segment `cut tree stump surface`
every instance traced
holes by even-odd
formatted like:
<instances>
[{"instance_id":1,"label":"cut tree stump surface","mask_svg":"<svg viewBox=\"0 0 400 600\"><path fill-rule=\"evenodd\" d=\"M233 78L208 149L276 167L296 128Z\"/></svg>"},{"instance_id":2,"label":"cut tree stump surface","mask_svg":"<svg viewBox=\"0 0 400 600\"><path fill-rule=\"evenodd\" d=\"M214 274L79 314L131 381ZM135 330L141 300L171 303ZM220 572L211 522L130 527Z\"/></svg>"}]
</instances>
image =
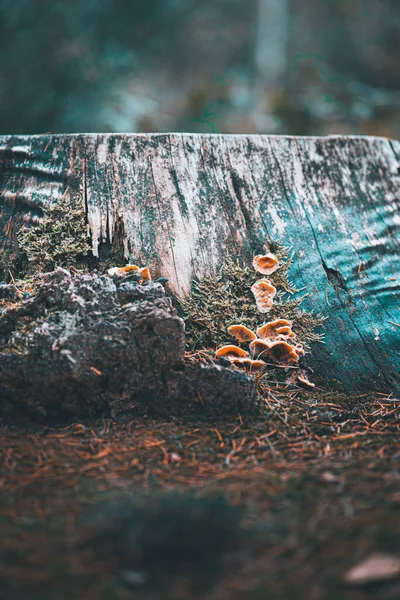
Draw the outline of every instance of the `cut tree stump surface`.
<instances>
[{"instance_id":1,"label":"cut tree stump surface","mask_svg":"<svg viewBox=\"0 0 400 600\"><path fill-rule=\"evenodd\" d=\"M327 315L325 344L316 344L308 362L327 384L338 380L348 392L396 392L400 391L399 292L400 143L383 138L333 136L321 138L296 137L171 134L79 134L75 135L0 136L0 250L3 256L16 249L16 232L34 216L42 217L42 207L57 202L64 194L76 197L86 210L94 256L105 256L117 230L122 238L125 255L169 279L170 289L179 296L188 291L194 278L215 272L227 254L249 260L270 239L279 238L296 252L291 274L293 281L308 292L303 308Z\"/></svg>"}]
</instances>

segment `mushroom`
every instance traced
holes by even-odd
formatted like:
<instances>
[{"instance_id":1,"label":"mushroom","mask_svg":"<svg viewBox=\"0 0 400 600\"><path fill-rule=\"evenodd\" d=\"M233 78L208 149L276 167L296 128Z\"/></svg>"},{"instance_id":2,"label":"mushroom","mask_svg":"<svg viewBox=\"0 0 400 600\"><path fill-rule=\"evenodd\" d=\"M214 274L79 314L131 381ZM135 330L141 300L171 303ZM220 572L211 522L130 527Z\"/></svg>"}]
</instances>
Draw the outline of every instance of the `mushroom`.
<instances>
[{"instance_id":1,"label":"mushroom","mask_svg":"<svg viewBox=\"0 0 400 600\"><path fill-rule=\"evenodd\" d=\"M253 356L258 356L270 349L271 344L272 343L265 340L259 339L254 339L249 345L249 347L250 351Z\"/></svg>"},{"instance_id":2,"label":"mushroom","mask_svg":"<svg viewBox=\"0 0 400 600\"><path fill-rule=\"evenodd\" d=\"M245 342L253 340L257 337L250 329L242 325L238 324L239 325L233 325L228 328L227 332L234 337L240 342Z\"/></svg>"},{"instance_id":3,"label":"mushroom","mask_svg":"<svg viewBox=\"0 0 400 600\"><path fill-rule=\"evenodd\" d=\"M315 384L309 381L308 377L306 373L300 373L302 374L298 374L297 379L298 382L308 387L313 388L315 387Z\"/></svg>"},{"instance_id":4,"label":"mushroom","mask_svg":"<svg viewBox=\"0 0 400 600\"><path fill-rule=\"evenodd\" d=\"M293 346L284 341L277 341L272 343L266 353L269 358L275 362L284 365L290 365L298 362L299 356L295 350Z\"/></svg>"},{"instance_id":5,"label":"mushroom","mask_svg":"<svg viewBox=\"0 0 400 600\"><path fill-rule=\"evenodd\" d=\"M278 336L282 336L281 339L284 337L290 337L294 339L295 335L291 330L292 323L285 319L279 319L267 323L261 327L257 329L257 336L262 339L274 339Z\"/></svg>"},{"instance_id":6,"label":"mushroom","mask_svg":"<svg viewBox=\"0 0 400 600\"><path fill-rule=\"evenodd\" d=\"M124 267L115 267L108 269L108 274L111 276L123 277L127 276L130 272L136 272L140 277L140 281L147 281L151 280L151 276L148 267L144 267L140 268L135 265L127 265Z\"/></svg>"},{"instance_id":7,"label":"mushroom","mask_svg":"<svg viewBox=\"0 0 400 600\"><path fill-rule=\"evenodd\" d=\"M126 265L125 267L121 267L119 270L123 273L126 273L132 271L140 271L139 267L138 267L135 265Z\"/></svg>"},{"instance_id":8,"label":"mushroom","mask_svg":"<svg viewBox=\"0 0 400 600\"><path fill-rule=\"evenodd\" d=\"M297 344L294 348L295 352L300 356L304 356L305 352L303 346L301 344Z\"/></svg>"},{"instance_id":9,"label":"mushroom","mask_svg":"<svg viewBox=\"0 0 400 600\"><path fill-rule=\"evenodd\" d=\"M139 269L140 274L142 279L150 281L151 279L150 271L149 271L148 267L144 267Z\"/></svg>"},{"instance_id":10,"label":"mushroom","mask_svg":"<svg viewBox=\"0 0 400 600\"><path fill-rule=\"evenodd\" d=\"M287 337L294 338L297 336L292 332L291 327L287 326L283 326L285 327L280 327L277 331L277 337Z\"/></svg>"},{"instance_id":11,"label":"mushroom","mask_svg":"<svg viewBox=\"0 0 400 600\"><path fill-rule=\"evenodd\" d=\"M256 271L260 273L265 275L269 275L276 271L280 267L279 262L276 256L271 253L264 255L256 255L253 260L253 266Z\"/></svg>"},{"instance_id":12,"label":"mushroom","mask_svg":"<svg viewBox=\"0 0 400 600\"><path fill-rule=\"evenodd\" d=\"M264 313L270 311L273 304L273 299L276 294L276 288L272 285L270 281L266 279L261 279L251 286L251 290L256 300L256 304L259 311Z\"/></svg>"},{"instance_id":13,"label":"mushroom","mask_svg":"<svg viewBox=\"0 0 400 600\"><path fill-rule=\"evenodd\" d=\"M256 360L249 358L232 358L231 363L235 366L239 368L249 367L251 371L257 371L262 369L266 367L266 363L262 360Z\"/></svg>"},{"instance_id":14,"label":"mushroom","mask_svg":"<svg viewBox=\"0 0 400 600\"><path fill-rule=\"evenodd\" d=\"M118 276L123 276L128 271L139 271L139 267L135 265L130 265L127 267L115 267L108 269L107 273L111 276L117 275Z\"/></svg>"},{"instance_id":15,"label":"mushroom","mask_svg":"<svg viewBox=\"0 0 400 600\"><path fill-rule=\"evenodd\" d=\"M225 357L229 359L234 358L241 358L248 357L249 353L243 349L235 345L225 345L216 350L215 357Z\"/></svg>"}]
</instances>

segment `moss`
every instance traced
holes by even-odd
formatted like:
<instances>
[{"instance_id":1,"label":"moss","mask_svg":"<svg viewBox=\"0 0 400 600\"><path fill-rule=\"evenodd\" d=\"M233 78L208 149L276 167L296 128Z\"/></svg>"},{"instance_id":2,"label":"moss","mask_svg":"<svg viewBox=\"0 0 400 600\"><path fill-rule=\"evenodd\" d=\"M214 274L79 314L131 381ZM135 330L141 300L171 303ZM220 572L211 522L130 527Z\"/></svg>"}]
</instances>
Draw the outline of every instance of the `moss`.
<instances>
[{"instance_id":1,"label":"moss","mask_svg":"<svg viewBox=\"0 0 400 600\"><path fill-rule=\"evenodd\" d=\"M297 341L301 343L308 349L311 342L323 341L323 335L315 330L322 325L325 319L322 315L304 311L300 307L306 295L299 295L300 291L289 278L289 270L294 258L289 248L284 247L280 241L274 241L264 248L266 252L272 251L280 260L282 266L268 278L278 290L271 310L267 315L263 315L257 310L251 287L262 276L252 268L239 261L235 262L228 257L217 275L203 278L194 282L192 291L180 301L185 315L188 350L209 349L232 341L232 337L228 335L227 328L234 324L242 324L254 330L265 322L279 318L285 318L293 322L293 330L297 336Z\"/></svg>"},{"instance_id":2,"label":"moss","mask_svg":"<svg viewBox=\"0 0 400 600\"><path fill-rule=\"evenodd\" d=\"M89 240L84 208L78 205L76 200L67 196L63 196L58 203L43 208L44 215L39 224L30 228L24 227L17 235L19 245L21 253L25 254L27 261L25 272L20 274L26 277L34 277L37 272L53 270L58 266L67 267L78 266L89 251Z\"/></svg>"}]
</instances>

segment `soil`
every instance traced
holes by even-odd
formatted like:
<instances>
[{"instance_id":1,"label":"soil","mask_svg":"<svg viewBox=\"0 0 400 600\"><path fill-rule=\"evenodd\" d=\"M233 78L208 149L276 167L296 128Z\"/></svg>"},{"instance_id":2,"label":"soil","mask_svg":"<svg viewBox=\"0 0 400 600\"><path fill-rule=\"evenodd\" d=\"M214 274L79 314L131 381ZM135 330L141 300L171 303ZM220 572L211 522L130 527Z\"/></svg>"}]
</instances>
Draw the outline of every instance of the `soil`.
<instances>
[{"instance_id":1,"label":"soil","mask_svg":"<svg viewBox=\"0 0 400 600\"><path fill-rule=\"evenodd\" d=\"M400 597L400 577L351 587L343 581L346 572L375 552L399 554L400 508L400 402L385 394L352 398L318 389L307 391L275 385L266 396L266 413L256 418L237 415L211 419L201 412L182 419L125 414L112 419L85 420L64 425L25 423L3 425L0 430L0 598L20 600L206 598L213 600L258 599L365 600L375 598L388 600Z\"/></svg>"}]
</instances>

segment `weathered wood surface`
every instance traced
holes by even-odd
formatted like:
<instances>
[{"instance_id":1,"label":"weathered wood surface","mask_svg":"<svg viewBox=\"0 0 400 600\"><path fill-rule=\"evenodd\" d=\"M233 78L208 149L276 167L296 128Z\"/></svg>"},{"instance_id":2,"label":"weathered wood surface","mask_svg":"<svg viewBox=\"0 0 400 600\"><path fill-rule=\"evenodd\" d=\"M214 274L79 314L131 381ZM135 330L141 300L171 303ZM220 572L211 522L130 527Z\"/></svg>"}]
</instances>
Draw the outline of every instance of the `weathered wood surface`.
<instances>
[{"instance_id":1,"label":"weathered wood surface","mask_svg":"<svg viewBox=\"0 0 400 600\"><path fill-rule=\"evenodd\" d=\"M352 137L301 138L297 137L166 134L154 135L78 135L0 136L0 246L2 253L15 242L15 235L23 221L42 214L41 206L56 202L64 193L77 195L87 211L94 255L102 254L111 242L116 228L123 231L125 254L169 278L169 286L179 295L189 290L193 277L216 271L225 253L250 258L265 240L279 237L297 253L291 274L298 287L305 287L309 294L303 306L327 315L325 344L314 347L312 366L328 383L338 379L348 391L399 391L400 346L399 341L399 303L400 143L382 138Z\"/></svg>"}]
</instances>

